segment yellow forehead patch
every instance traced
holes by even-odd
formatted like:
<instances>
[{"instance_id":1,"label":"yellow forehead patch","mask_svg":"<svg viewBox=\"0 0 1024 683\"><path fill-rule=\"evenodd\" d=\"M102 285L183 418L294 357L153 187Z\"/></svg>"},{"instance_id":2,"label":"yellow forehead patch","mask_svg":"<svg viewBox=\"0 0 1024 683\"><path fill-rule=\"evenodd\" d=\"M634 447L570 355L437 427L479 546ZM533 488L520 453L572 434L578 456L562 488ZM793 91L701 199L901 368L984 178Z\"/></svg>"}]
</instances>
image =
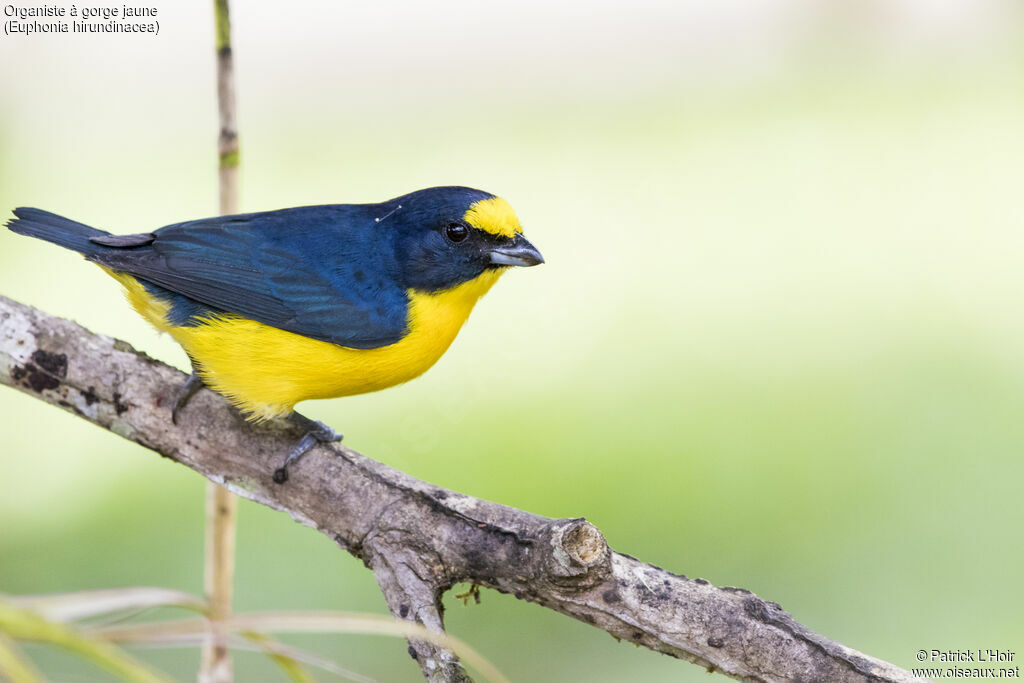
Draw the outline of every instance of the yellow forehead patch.
<instances>
[{"instance_id":1,"label":"yellow forehead patch","mask_svg":"<svg viewBox=\"0 0 1024 683\"><path fill-rule=\"evenodd\" d=\"M493 197L488 199L478 201L472 204L464 216L464 220L472 226L488 233L511 238L518 232L521 232L521 227L518 219L510 204L505 200L499 197Z\"/></svg>"}]
</instances>

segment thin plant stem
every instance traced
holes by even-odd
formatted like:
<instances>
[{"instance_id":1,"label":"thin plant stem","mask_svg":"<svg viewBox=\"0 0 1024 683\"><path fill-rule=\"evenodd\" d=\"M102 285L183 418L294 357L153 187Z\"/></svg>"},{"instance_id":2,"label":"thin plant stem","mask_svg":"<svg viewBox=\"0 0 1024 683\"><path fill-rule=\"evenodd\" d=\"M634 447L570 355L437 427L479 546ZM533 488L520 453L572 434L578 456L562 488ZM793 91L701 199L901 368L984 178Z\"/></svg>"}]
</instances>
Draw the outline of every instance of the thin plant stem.
<instances>
[{"instance_id":1,"label":"thin plant stem","mask_svg":"<svg viewBox=\"0 0 1024 683\"><path fill-rule=\"evenodd\" d=\"M209 633L204 643L199 678L200 683L229 683L232 679L232 665L228 644L228 635L221 626L231 616L237 512L237 497L213 482L207 484L204 581L208 607ZM238 213L238 171L239 153L234 86L234 73L228 0L214 0L216 29L217 89L220 127L218 141L220 214L225 215Z\"/></svg>"}]
</instances>

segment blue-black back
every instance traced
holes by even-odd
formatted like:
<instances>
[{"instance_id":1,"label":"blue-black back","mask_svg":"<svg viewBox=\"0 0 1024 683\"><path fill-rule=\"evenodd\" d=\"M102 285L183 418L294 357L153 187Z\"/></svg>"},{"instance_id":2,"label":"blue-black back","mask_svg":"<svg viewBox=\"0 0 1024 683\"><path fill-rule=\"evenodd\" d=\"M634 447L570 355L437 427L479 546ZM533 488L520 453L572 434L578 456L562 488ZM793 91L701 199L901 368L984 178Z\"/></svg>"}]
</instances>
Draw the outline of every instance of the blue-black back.
<instances>
[{"instance_id":1,"label":"blue-black back","mask_svg":"<svg viewBox=\"0 0 1024 683\"><path fill-rule=\"evenodd\" d=\"M377 204L311 206L190 221L166 226L152 233L117 237L36 209L17 209L18 219L8 224L15 231L47 239L84 253L88 259L137 277L155 294L172 302L171 321L177 324L195 324L210 313L230 312L296 333L353 348L374 348L397 342L406 333L408 289L439 291L476 277L487 266L486 262L449 251L441 234L446 224L461 220L471 204L493 195L469 188L445 187L427 189Z\"/></svg>"}]
</instances>

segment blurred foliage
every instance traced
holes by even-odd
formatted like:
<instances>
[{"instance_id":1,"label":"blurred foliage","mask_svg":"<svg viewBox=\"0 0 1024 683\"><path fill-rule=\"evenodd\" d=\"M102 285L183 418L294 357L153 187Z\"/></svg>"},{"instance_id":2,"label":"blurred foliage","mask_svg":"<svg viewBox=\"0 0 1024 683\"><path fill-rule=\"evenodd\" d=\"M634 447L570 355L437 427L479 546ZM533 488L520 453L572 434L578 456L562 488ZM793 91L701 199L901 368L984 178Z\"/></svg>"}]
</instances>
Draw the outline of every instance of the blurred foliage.
<instances>
[{"instance_id":1,"label":"blurred foliage","mask_svg":"<svg viewBox=\"0 0 1024 683\"><path fill-rule=\"evenodd\" d=\"M888 65L818 51L806 53L777 73L719 83L665 77L650 87L503 91L503 77L412 94L386 83L312 93L316 105L280 94L286 85L246 70L246 47L260 44L238 28L244 210L313 203L376 201L429 185L461 182L508 197L548 262L541 268L511 273L484 299L446 357L422 379L384 393L305 405L301 410L344 431L348 445L433 483L550 516L585 516L601 528L615 548L678 572L748 589L780 603L808 626L867 653L910 667L917 649L1013 648L1024 641L1020 483L1024 477L1023 364L1024 222L1018 194L1024 167L1024 123L1017 57ZM203 482L189 471L18 393L3 390L0 591L15 594L146 584L201 591ZM77 116L43 116L58 94L11 86L0 110L0 206L36 205L118 232L137 231L216 211L212 83L144 102L125 91L124 75L77 103ZM707 680L704 670L632 647L546 610L485 590L480 606L446 597L448 626L516 681ZM323 537L277 513L242 502L238 547L237 608L386 610L369 571ZM101 271L54 246L0 234L0 293L79 321L185 368L183 353L136 318ZM398 642L354 635L286 638L382 681L416 681L420 676ZM49 677L63 681L104 680L101 673L57 654L29 651ZM142 651L134 655L185 680L196 670L197 653ZM273 670L261 656L238 655L239 680L261 680Z\"/></svg>"}]
</instances>

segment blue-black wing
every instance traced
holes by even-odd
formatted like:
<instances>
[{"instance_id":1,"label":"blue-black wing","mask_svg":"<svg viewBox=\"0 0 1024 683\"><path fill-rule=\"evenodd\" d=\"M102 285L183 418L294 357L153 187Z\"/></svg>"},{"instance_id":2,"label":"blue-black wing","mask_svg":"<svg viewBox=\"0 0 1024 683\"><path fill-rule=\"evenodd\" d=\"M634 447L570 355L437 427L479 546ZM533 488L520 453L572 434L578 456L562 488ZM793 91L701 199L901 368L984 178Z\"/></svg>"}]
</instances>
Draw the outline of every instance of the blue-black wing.
<instances>
[{"instance_id":1,"label":"blue-black wing","mask_svg":"<svg viewBox=\"0 0 1024 683\"><path fill-rule=\"evenodd\" d=\"M408 298L394 280L395 268L384 249L379 247L371 227L357 207L343 205L294 209L214 218L168 226L153 233L115 239L98 238L93 241L104 247L86 258L219 310L240 315L285 330L348 347L366 349L393 344L405 335Z\"/></svg>"}]
</instances>

